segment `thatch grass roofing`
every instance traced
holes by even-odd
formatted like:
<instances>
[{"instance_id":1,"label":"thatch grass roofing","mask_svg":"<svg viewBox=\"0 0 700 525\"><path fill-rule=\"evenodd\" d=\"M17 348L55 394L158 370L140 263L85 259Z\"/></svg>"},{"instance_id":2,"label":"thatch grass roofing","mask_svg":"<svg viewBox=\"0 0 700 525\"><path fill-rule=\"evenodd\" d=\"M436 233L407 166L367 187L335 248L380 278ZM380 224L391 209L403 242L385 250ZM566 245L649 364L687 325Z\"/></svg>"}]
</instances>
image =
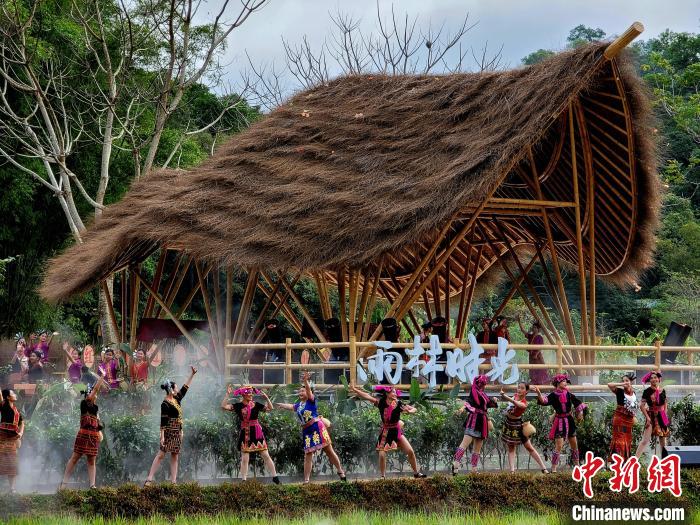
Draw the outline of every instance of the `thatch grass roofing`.
<instances>
[{"instance_id":1,"label":"thatch grass roofing","mask_svg":"<svg viewBox=\"0 0 700 525\"><path fill-rule=\"evenodd\" d=\"M595 44L557 55L534 66L509 71L442 75L363 75L343 77L297 95L221 147L212 158L190 171L158 171L136 182L121 201L108 207L100 220L90 227L83 244L74 246L51 262L42 291L48 300L60 300L87 289L117 269L141 261L160 246L183 250L196 258L228 265L274 269L330 270L340 266L365 267L390 254L392 263L384 267L398 278L409 274L439 229L455 215L454 232L470 211L495 190L495 197L536 199L526 175L531 171L525 152L531 146L546 199L572 201L571 152L566 133L569 102L580 103L576 132L579 178L583 211L592 203L586 191L585 166L589 164L595 179L596 272L620 283L632 279L649 264L654 242L659 196L654 143L647 96L626 54L611 62L601 57L605 44ZM566 207L551 213L559 257L575 265L574 210ZM544 238L541 219L534 217L505 217L502 222L514 244L540 243ZM453 268L464 267L468 239L462 249L455 251ZM460 287L459 271L451 283Z\"/></svg>"}]
</instances>

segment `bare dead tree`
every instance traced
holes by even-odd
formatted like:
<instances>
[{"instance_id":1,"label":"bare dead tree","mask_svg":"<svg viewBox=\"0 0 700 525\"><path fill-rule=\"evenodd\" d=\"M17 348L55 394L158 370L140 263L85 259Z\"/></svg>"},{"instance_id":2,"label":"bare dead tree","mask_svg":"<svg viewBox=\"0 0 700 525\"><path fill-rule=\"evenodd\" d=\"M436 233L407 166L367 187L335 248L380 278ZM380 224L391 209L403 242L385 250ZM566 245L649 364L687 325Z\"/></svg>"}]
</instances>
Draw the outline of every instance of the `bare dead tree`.
<instances>
[{"instance_id":1,"label":"bare dead tree","mask_svg":"<svg viewBox=\"0 0 700 525\"><path fill-rule=\"evenodd\" d=\"M476 26L467 13L454 32L450 33L445 28L445 24L436 29L431 25L421 29L418 17L397 16L393 4L389 15L383 15L377 2L375 29L369 34L362 33L361 20L340 12L330 15L333 31L324 43L315 49L304 35L300 44L294 44L283 38L282 42L285 62L283 67L255 65L248 56L248 70L241 74L245 84L252 94L254 102L269 110L279 105L291 93L300 89L307 89L328 82L334 74L346 75L380 73L392 75L409 74L452 73L464 71L492 71L501 68L502 48L491 54L486 43L478 53L472 47L462 46L468 32ZM473 59L472 68L468 67L469 58Z\"/></svg>"},{"instance_id":2,"label":"bare dead tree","mask_svg":"<svg viewBox=\"0 0 700 525\"><path fill-rule=\"evenodd\" d=\"M117 0L113 3L96 0L72 1L69 15L81 30L80 41L58 53L43 53L35 35L42 32L37 14L42 0L36 0L27 7L25 2L9 0L0 4L0 159L16 168L22 176L30 176L58 199L75 242L82 242L85 224L78 210L76 196L89 204L95 216L101 215L109 184L111 160L115 149L128 150L133 155L135 179L153 169L162 134L169 119L177 109L186 91L195 84L217 83L220 79L221 69L216 59L224 47L228 36L265 4L267 0L240 0L239 7L231 8L228 0L223 1L212 22L197 26L192 21L201 2L190 0ZM86 190L86 182L70 168L79 141L97 144L101 153L98 185L92 194ZM240 97L231 99L211 122L184 130L183 138L207 132L244 101ZM138 129L137 122L147 110L156 116L151 130ZM101 315L102 332L108 341L113 336L106 310ZM151 74L152 82L145 86L134 78L135 72ZM180 151L182 139L165 162L167 166ZM106 305L101 290L100 303ZM219 125L217 132L225 132Z\"/></svg>"}]
</instances>

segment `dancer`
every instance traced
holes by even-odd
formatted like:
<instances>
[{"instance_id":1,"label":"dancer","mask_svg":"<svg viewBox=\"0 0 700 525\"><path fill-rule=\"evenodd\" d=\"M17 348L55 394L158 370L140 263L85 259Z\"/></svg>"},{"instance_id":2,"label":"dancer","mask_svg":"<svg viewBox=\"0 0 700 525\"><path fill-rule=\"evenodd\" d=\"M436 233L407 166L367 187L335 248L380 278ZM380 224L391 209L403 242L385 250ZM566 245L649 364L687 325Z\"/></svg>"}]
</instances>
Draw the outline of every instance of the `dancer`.
<instances>
[{"instance_id":1,"label":"dancer","mask_svg":"<svg viewBox=\"0 0 700 525\"><path fill-rule=\"evenodd\" d=\"M631 384L635 379L635 374L624 374L621 383L608 383L608 387L616 396L617 406L612 421L612 440L610 446L610 451L608 461L612 462L612 454L618 454L626 460L632 455L632 435L634 424L634 413L639 407L636 395Z\"/></svg>"},{"instance_id":2,"label":"dancer","mask_svg":"<svg viewBox=\"0 0 700 525\"><path fill-rule=\"evenodd\" d=\"M84 454L86 456L88 476L91 489L96 487L96 460L102 436L101 432L103 428L98 415L98 407L95 401L100 389L104 384L104 378L99 378L95 385L87 384L85 390L81 392L84 397L80 405L80 427L75 440L73 452L66 466L63 478L59 486L59 490L63 488L72 474L77 463Z\"/></svg>"},{"instance_id":3,"label":"dancer","mask_svg":"<svg viewBox=\"0 0 700 525\"><path fill-rule=\"evenodd\" d=\"M415 453L410 443L403 434L400 418L403 412L411 414L417 412L416 408L410 405L402 403L398 398L402 393L393 387L381 385L375 386L374 390L381 395L378 399L351 383L350 388L355 395L375 405L379 409L381 421L381 429L376 448L378 452L380 475L383 480L386 475L386 453L400 449L407 455L409 463L414 473L414 478L425 478L426 474L419 470Z\"/></svg>"},{"instance_id":4,"label":"dancer","mask_svg":"<svg viewBox=\"0 0 700 525\"><path fill-rule=\"evenodd\" d=\"M529 438L524 435L522 416L527 408L527 394L530 388L529 384L525 382L520 382L517 386L516 394L511 398L501 389L500 394L502 398L509 402L505 415L502 430L502 440L508 447L508 459L511 473L515 472L515 463L517 448L521 443L539 466L542 473L549 473L541 457L537 451L533 446Z\"/></svg>"},{"instance_id":5,"label":"dancer","mask_svg":"<svg viewBox=\"0 0 700 525\"><path fill-rule=\"evenodd\" d=\"M144 487L150 485L166 453L170 453L170 473L171 481L174 485L177 479L178 463L183 434L182 425L183 419L182 414L181 401L186 394L197 370L193 365L190 376L179 391L175 382L167 380L160 387L166 392L166 396L161 405L160 440L160 449L154 459L147 478L144 483Z\"/></svg>"},{"instance_id":6,"label":"dancer","mask_svg":"<svg viewBox=\"0 0 700 525\"><path fill-rule=\"evenodd\" d=\"M323 450L331 463L336 469L338 475L342 481L346 481L345 472L336 453L333 448L331 439L323 419L318 414L317 406L312 388L309 383L309 374L307 371L303 376L303 385L298 392L299 401L294 404L278 403L277 407L295 412L302 426L302 434L304 455L304 483L309 483L312 469L313 453L318 450Z\"/></svg>"},{"instance_id":7,"label":"dancer","mask_svg":"<svg viewBox=\"0 0 700 525\"><path fill-rule=\"evenodd\" d=\"M489 421L486 409L497 407L497 403L486 394L484 390L489 378L483 374L474 378L466 401L463 406L457 413L461 415L466 409L469 413L465 421L464 437L455 452L451 470L454 477L461 467L461 461L469 445L473 442L473 449L471 457L471 472L477 472L480 453L483 443L489 432Z\"/></svg>"},{"instance_id":8,"label":"dancer","mask_svg":"<svg viewBox=\"0 0 700 525\"><path fill-rule=\"evenodd\" d=\"M548 438L555 440L555 450L552 455L552 473L557 472L561 451L563 447L564 439L568 439L571 450L571 459L574 465L579 465L579 453L576 435L576 426L574 418L571 413L573 409L576 413L576 420L580 422L583 418L583 411L588 407L572 393L568 390L569 378L567 374L558 374L551 380L555 390L544 397L538 386L534 387L538 396L537 403L542 406L551 405L555 411L553 423Z\"/></svg>"},{"instance_id":9,"label":"dancer","mask_svg":"<svg viewBox=\"0 0 700 525\"><path fill-rule=\"evenodd\" d=\"M103 355L104 361L98 365L98 374L105 378L106 383L110 389L118 389L120 386L120 379L118 378L119 368L118 361L115 357L114 349L107 347L103 349Z\"/></svg>"},{"instance_id":10,"label":"dancer","mask_svg":"<svg viewBox=\"0 0 700 525\"><path fill-rule=\"evenodd\" d=\"M650 443L652 435L658 437L659 444L662 450L665 447L667 439L670 434L670 420L668 416L665 390L661 385L662 372L658 371L651 371L642 378L642 383L651 385L643 391L640 408L645 417L645 426L642 438L635 455L639 457L645 452Z\"/></svg>"},{"instance_id":11,"label":"dancer","mask_svg":"<svg viewBox=\"0 0 700 525\"><path fill-rule=\"evenodd\" d=\"M62 347L70 363L71 363L67 371L70 382L74 384L81 382L83 364L82 361L82 347L77 343L72 346L66 340Z\"/></svg>"},{"instance_id":12,"label":"dancer","mask_svg":"<svg viewBox=\"0 0 700 525\"><path fill-rule=\"evenodd\" d=\"M265 392L246 385L234 391L230 384L221 403L221 408L225 410L235 412L240 422L240 428L238 442L238 448L241 453L240 471L242 480L247 481L250 453L260 453L266 468L271 475L274 484L280 484L274 463L269 453L266 441L258 417L260 412L269 411L273 409L272 403ZM265 404L253 401L253 394L261 394L266 400ZM231 404L227 402L230 395L241 397L242 401Z\"/></svg>"},{"instance_id":13,"label":"dancer","mask_svg":"<svg viewBox=\"0 0 700 525\"><path fill-rule=\"evenodd\" d=\"M18 472L18 463L17 456L24 430L24 422L21 414L15 405L17 397L14 391L10 389L3 389L0 393L0 476L7 476L9 481L10 491L13 495L16 492L15 485Z\"/></svg>"}]
</instances>

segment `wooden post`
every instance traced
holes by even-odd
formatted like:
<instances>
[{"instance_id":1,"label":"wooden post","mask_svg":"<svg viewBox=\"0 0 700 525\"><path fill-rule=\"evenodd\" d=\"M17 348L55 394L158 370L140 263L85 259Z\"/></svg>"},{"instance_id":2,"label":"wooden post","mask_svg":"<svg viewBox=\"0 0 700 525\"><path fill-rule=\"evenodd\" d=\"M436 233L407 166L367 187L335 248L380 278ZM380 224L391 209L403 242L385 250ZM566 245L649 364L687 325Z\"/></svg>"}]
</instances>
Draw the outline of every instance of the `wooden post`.
<instances>
[{"instance_id":1,"label":"wooden post","mask_svg":"<svg viewBox=\"0 0 700 525\"><path fill-rule=\"evenodd\" d=\"M285 381L287 385L292 384L292 369L288 367L292 364L292 350L291 345L292 341L291 338L285 338Z\"/></svg>"},{"instance_id":2,"label":"wooden post","mask_svg":"<svg viewBox=\"0 0 700 525\"><path fill-rule=\"evenodd\" d=\"M366 340L368 336L370 326L377 296L377 291L383 268L383 257L379 262L372 284L369 302L368 304L366 317L361 336L361 340Z\"/></svg>"},{"instance_id":3,"label":"wooden post","mask_svg":"<svg viewBox=\"0 0 700 525\"><path fill-rule=\"evenodd\" d=\"M357 351L356 336L350 336L349 340L350 346L349 350L350 356L350 380L351 384L357 384Z\"/></svg>"},{"instance_id":4,"label":"wooden post","mask_svg":"<svg viewBox=\"0 0 700 525\"><path fill-rule=\"evenodd\" d=\"M354 334L356 329L356 312L358 291L359 279L359 271L351 269L350 271L349 296L349 312L348 327L347 334Z\"/></svg>"},{"instance_id":5,"label":"wooden post","mask_svg":"<svg viewBox=\"0 0 700 525\"><path fill-rule=\"evenodd\" d=\"M359 308L359 312L357 316L357 321L355 331L355 337L360 339L363 329L367 306L371 284L370 277L371 273L368 266L363 274L362 289Z\"/></svg>"},{"instance_id":6,"label":"wooden post","mask_svg":"<svg viewBox=\"0 0 700 525\"><path fill-rule=\"evenodd\" d=\"M127 300L128 302L127 293L127 271L125 268L121 273L121 335L120 339L122 342L126 340L127 306Z\"/></svg>"},{"instance_id":7,"label":"wooden post","mask_svg":"<svg viewBox=\"0 0 700 525\"><path fill-rule=\"evenodd\" d=\"M345 280L345 268L343 267L337 271L338 295L341 332L343 341L348 341L347 320L345 297L345 291L346 287Z\"/></svg>"}]
</instances>

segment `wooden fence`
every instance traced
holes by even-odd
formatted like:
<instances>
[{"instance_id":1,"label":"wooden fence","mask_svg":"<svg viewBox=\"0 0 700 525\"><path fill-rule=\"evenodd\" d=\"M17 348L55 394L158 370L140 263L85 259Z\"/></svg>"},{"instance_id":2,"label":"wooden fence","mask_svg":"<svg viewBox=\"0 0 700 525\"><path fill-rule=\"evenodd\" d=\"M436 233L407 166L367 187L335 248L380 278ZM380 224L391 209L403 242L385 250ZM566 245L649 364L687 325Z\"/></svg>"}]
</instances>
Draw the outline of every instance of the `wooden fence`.
<instances>
[{"instance_id":1,"label":"wooden fence","mask_svg":"<svg viewBox=\"0 0 700 525\"><path fill-rule=\"evenodd\" d=\"M570 373L574 376L581 375L592 376L595 372L607 370L629 371L643 369L656 369L665 372L681 371L691 373L700 371L700 365L694 365L694 355L700 351L698 346L661 346L660 342L651 346L569 345L559 342L555 344L532 345L524 344L512 344L508 347L517 350L555 350L557 362L541 364L517 363L519 370L544 369ZM232 379L234 373L243 370L284 370L284 384L293 384L293 371L348 370L351 382L357 383L356 363L360 355L372 354L376 348L375 342L357 341L353 336L346 342L324 343L293 343L289 338L283 343L249 344L226 344L227 379ZM327 361L307 363L293 362L294 351L314 351L319 357L324 350L341 349L349 349L349 361ZM275 363L233 363L234 353L239 356L253 350L284 350L285 362ZM654 363L638 364L600 363L601 352L645 354L654 353ZM570 356L573 351L593 351L596 356L595 364L565 364L564 357L568 351ZM687 364L671 364L663 362L662 355L667 352L679 352L687 355ZM569 387L573 390L595 391L608 389L605 385L589 384L576 384ZM459 348L467 352L471 349L468 343L445 343L440 346L445 351ZM700 390L700 385L691 384L675 385L664 385L668 390ZM414 348L414 343L392 343L392 350ZM497 344L482 344L484 350L497 350ZM340 386L336 384L316 384L320 388L336 388ZM501 389L501 384L490 384L489 389ZM480 370L489 370L492 365L482 364ZM551 389L552 385L538 385L544 390ZM457 384L453 382L442 387L449 388ZM258 383L253 386L270 386L270 384ZM405 389L411 385L396 385ZM427 344L420 345L426 349L431 345Z\"/></svg>"}]
</instances>

